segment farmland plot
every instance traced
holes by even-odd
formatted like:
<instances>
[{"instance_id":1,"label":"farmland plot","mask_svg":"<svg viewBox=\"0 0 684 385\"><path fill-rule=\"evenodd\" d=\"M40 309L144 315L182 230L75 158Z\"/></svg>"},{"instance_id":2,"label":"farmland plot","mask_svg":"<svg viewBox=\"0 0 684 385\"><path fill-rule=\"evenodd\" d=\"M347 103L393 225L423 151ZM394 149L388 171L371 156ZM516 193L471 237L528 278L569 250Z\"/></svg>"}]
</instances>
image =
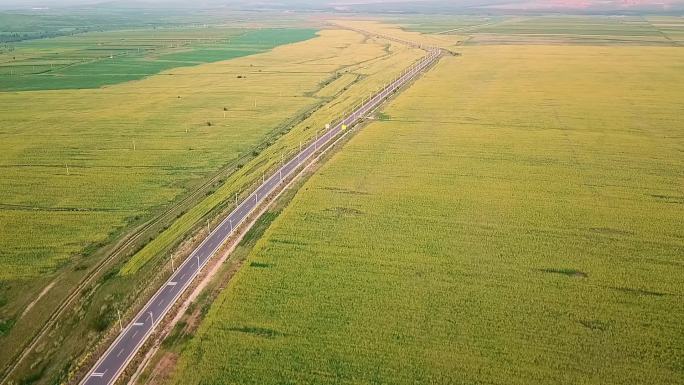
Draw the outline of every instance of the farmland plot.
<instances>
[{"instance_id":1,"label":"farmland plot","mask_svg":"<svg viewBox=\"0 0 684 385\"><path fill-rule=\"evenodd\" d=\"M684 335L682 327L684 286L684 180L683 73L680 67L684 54L679 48L631 47L480 46L463 48L463 57L447 58L384 111L384 119L366 127L312 177L257 244L244 267L211 308L196 334L182 351L172 384L328 384L332 383L569 384L684 384Z\"/></svg>"}]
</instances>

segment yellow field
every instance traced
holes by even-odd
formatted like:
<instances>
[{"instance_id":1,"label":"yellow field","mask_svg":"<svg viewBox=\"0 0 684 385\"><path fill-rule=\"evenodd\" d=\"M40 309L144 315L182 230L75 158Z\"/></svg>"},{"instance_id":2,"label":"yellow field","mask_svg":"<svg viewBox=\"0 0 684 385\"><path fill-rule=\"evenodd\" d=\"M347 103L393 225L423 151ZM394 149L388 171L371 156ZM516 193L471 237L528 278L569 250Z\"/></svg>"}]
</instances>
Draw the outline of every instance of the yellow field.
<instances>
[{"instance_id":1,"label":"yellow field","mask_svg":"<svg viewBox=\"0 0 684 385\"><path fill-rule=\"evenodd\" d=\"M677 48L633 47L480 46L463 48L463 57L448 57L383 111L390 119L370 124L310 178L258 243L241 271L213 305L196 335L178 349L181 357L172 384L369 384L684 384L684 336L682 328L684 285L684 175L684 140L681 113L684 109L684 50Z\"/></svg>"}]
</instances>

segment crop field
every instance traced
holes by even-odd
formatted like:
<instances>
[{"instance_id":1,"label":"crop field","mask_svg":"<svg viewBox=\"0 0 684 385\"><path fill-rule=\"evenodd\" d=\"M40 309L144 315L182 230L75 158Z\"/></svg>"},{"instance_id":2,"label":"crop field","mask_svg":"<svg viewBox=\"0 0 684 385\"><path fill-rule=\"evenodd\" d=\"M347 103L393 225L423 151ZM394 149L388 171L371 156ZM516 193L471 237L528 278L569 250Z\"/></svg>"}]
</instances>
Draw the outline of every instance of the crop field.
<instances>
[{"instance_id":1,"label":"crop field","mask_svg":"<svg viewBox=\"0 0 684 385\"><path fill-rule=\"evenodd\" d=\"M481 17L442 17L436 25L419 17L397 20L405 29L413 31L438 31L444 34L471 35L466 44L546 44L617 45L644 45L677 46L681 45L684 32L684 22L681 17L601 16L559 16L529 17L515 16Z\"/></svg>"},{"instance_id":2,"label":"crop field","mask_svg":"<svg viewBox=\"0 0 684 385\"><path fill-rule=\"evenodd\" d=\"M507 45L463 47L461 57L448 57L384 110L383 120L370 123L313 175L256 245L243 268L213 304L196 334L184 344L171 384L429 384L684 384L684 334L682 330L684 283L684 157L684 128L680 119L684 106L684 50L672 47Z\"/></svg>"},{"instance_id":3,"label":"crop field","mask_svg":"<svg viewBox=\"0 0 684 385\"><path fill-rule=\"evenodd\" d=\"M489 16L467 15L432 15L428 16L413 15L400 18L389 19L390 22L400 25L407 30L419 32L427 34L456 34L460 31L467 31L476 29L481 26L498 23L511 18L506 16Z\"/></svg>"},{"instance_id":4,"label":"crop field","mask_svg":"<svg viewBox=\"0 0 684 385\"><path fill-rule=\"evenodd\" d=\"M0 208L0 261L4 268L0 276L0 344L14 348L0 350L0 363L2 367L50 313L71 288L97 261L92 252L112 242L185 196L219 170L223 173L194 205L177 213L176 219L153 234L129 260L121 260L96 283L86 293L52 337L27 359L14 379L38 379L36 383L50 383L71 376L81 353L101 337L115 321L118 309L130 309L153 278L170 272L168 257L175 247L220 211L231 208L235 193L242 195L270 169L316 135L316 131L352 107L421 56L420 51L346 30L323 30L313 39L280 47L268 52L219 62L176 68L133 82L120 83L103 88L0 93L0 111L2 115L0 169L2 204ZM253 41L244 40L246 45L257 44L270 30L263 28ZM185 62L193 52L168 53ZM271 42L284 42L288 34L270 35ZM304 38L310 35L308 31L289 35Z\"/></svg>"},{"instance_id":5,"label":"crop field","mask_svg":"<svg viewBox=\"0 0 684 385\"><path fill-rule=\"evenodd\" d=\"M280 73L258 77L245 63L233 65L217 64L212 68L193 67L195 72L158 76L101 89L0 93L0 113L3 117L0 139L2 144L0 189L3 199L0 209L0 260L4 268L0 276L0 318L4 325L0 338L4 346L19 347L70 289L97 261L91 253L151 218L164 207L184 196L219 168L235 166L238 160L280 129L281 123L316 103L315 99L304 96L305 87L316 89L320 78L328 75L313 68L296 76ZM264 81L290 88L291 92L281 97L268 92ZM0 349L0 361L2 368L17 349ZM45 287L52 288L35 306L26 309ZM270 53L263 59L250 59L258 65L270 55L282 58L282 54ZM256 97L262 97L258 106L252 106ZM83 324L80 328L90 328L92 324Z\"/></svg>"},{"instance_id":6,"label":"crop field","mask_svg":"<svg viewBox=\"0 0 684 385\"><path fill-rule=\"evenodd\" d=\"M661 16L659 17L653 16L647 18L648 22L655 28L661 31L667 38L684 45L684 17L669 17Z\"/></svg>"},{"instance_id":7,"label":"crop field","mask_svg":"<svg viewBox=\"0 0 684 385\"><path fill-rule=\"evenodd\" d=\"M0 91L94 88L139 79L173 68L225 60L267 51L277 46L312 38L316 30L308 29L270 29L248 30L233 28L207 27L158 30L146 30L94 32L52 39L35 40L14 44L12 48L0 53Z\"/></svg>"},{"instance_id":8,"label":"crop field","mask_svg":"<svg viewBox=\"0 0 684 385\"><path fill-rule=\"evenodd\" d=\"M110 215L121 217L135 216L139 207L151 207L174 198L183 186L182 180L197 178L220 165L235 160L240 153L255 145L272 129L291 115L313 103L313 99L302 96L305 87L314 87L326 73L310 72L295 76L274 73L254 76L254 80L246 79L249 70L243 62L231 66L219 65L215 74L210 67L188 73L179 72L107 89L20 93L1 93L3 120L2 134L3 138L3 214L20 218L1 222L6 226L3 237L10 231L31 231L33 240L41 236L41 230L30 225L30 217L50 215L65 217L92 215L101 219ZM28 277L41 274L42 262L48 270L65 257L49 247L46 251L51 258L31 256L3 261L5 268L0 277ZM269 95L257 86L267 79L292 91L287 96ZM82 243L50 231L48 235L78 248ZM66 221L78 226L91 226L81 218ZM222 79L224 83L209 87L204 84ZM3 244L3 251L11 256L13 248ZM261 107L251 105L262 94ZM212 119L220 119L216 127L207 125ZM71 230L88 237L80 227ZM235 77L243 70L245 79ZM195 151L206 155L198 159Z\"/></svg>"},{"instance_id":9,"label":"crop field","mask_svg":"<svg viewBox=\"0 0 684 385\"><path fill-rule=\"evenodd\" d=\"M453 48L459 45L463 40L460 36L451 34L449 35L438 35L424 34L409 30L403 29L398 25L384 22L369 20L353 20L346 19L333 21L336 24L341 25L347 28L352 28L401 39L408 41L449 49Z\"/></svg>"},{"instance_id":10,"label":"crop field","mask_svg":"<svg viewBox=\"0 0 684 385\"><path fill-rule=\"evenodd\" d=\"M266 148L259 152L254 161L232 174L216 192L205 199L182 216L172 226L162 233L131 258L120 270L121 275L136 273L143 266L178 242L179 237L188 232L191 226L218 207L229 206L235 193L242 197L249 194L249 187L260 180L260 176L266 174L280 164L281 159L287 159L294 155L299 146L312 140L325 125L342 116L344 111L349 111L365 97L376 91L400 72L403 67L419 59L422 51L404 48L400 45L383 41L371 44L360 41L355 45L344 47L341 53L332 54L317 61L306 61L305 65L320 68L329 68L336 73L329 81L322 82L318 94L329 92L331 88L339 88L337 82L350 76L363 80L339 89L334 98L322 96L322 100L325 104L307 116L305 120L290 127L290 131ZM359 37L362 35L347 31L341 31L343 35ZM331 47L325 50L328 54L332 51L340 51L340 48ZM155 261L168 266L168 258ZM297 72L296 67L290 66L289 71ZM325 51L321 45L321 56Z\"/></svg>"},{"instance_id":11,"label":"crop field","mask_svg":"<svg viewBox=\"0 0 684 385\"><path fill-rule=\"evenodd\" d=\"M29 40L71 35L97 30L103 30L137 28L152 24L157 27L171 26L169 22L165 23L159 18L152 17L148 13L147 18L141 17L140 12L110 12L79 10L72 10L69 12L52 12L45 10L47 12L6 11L0 10L0 44L5 44Z\"/></svg>"}]
</instances>

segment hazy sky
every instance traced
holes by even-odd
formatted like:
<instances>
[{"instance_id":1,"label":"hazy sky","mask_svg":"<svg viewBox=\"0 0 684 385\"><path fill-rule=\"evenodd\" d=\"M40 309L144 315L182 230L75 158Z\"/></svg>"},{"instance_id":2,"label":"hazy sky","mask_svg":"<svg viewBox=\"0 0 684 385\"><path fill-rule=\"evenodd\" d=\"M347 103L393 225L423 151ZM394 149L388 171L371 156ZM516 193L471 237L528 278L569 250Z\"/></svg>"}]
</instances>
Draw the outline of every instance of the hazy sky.
<instances>
[{"instance_id":1,"label":"hazy sky","mask_svg":"<svg viewBox=\"0 0 684 385\"><path fill-rule=\"evenodd\" d=\"M675 8L680 9L684 4L684 0L141 0L0 0L0 8L59 7L63 6L86 5L102 3L142 6L148 5L159 6L178 6L200 8L208 6L232 6L253 7L273 6L280 8L290 7L301 9L309 7L319 7L348 6L363 9L370 4L386 4L394 9L401 8L403 3L421 4L426 6L437 5L451 9L465 8L476 9L482 6L495 6L500 9L588 9L592 8L611 9L654 8Z\"/></svg>"}]
</instances>

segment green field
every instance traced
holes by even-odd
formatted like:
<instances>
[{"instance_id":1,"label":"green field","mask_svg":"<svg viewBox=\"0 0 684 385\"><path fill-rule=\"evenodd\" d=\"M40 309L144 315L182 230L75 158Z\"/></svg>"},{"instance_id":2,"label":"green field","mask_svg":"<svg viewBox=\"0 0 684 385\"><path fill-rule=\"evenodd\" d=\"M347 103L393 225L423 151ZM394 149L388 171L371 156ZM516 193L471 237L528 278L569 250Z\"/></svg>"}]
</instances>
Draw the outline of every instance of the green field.
<instances>
[{"instance_id":1,"label":"green field","mask_svg":"<svg viewBox=\"0 0 684 385\"><path fill-rule=\"evenodd\" d=\"M154 219L155 226L102 271L98 280L82 290L82 296L53 333L31 354L13 377L17 381L33 378L45 384L71 377L83 362L81 354L101 342L113 327L118 311L129 317L170 270L169 255L182 254L196 239L194 235L219 213L231 209L235 192L244 196L265 172L279 164L282 155L288 157L319 130L421 56L419 51L349 31L329 30L319 32L318 37L263 53L212 63L177 68L133 82L127 82L96 89L56 90L0 93L3 118L0 192L4 198L0 209L0 262L5 267L0 275L0 345L12 347L0 350L0 366L5 366L82 277L86 276L123 236ZM242 35L245 46L308 37L311 31L262 30ZM189 60L198 54L189 51L170 53L174 60ZM206 46L199 55L214 55ZM164 213L164 221L155 222Z\"/></svg>"},{"instance_id":2,"label":"green field","mask_svg":"<svg viewBox=\"0 0 684 385\"><path fill-rule=\"evenodd\" d=\"M260 28L302 28L318 25L305 15L292 13L288 14L264 11L257 12L224 8L218 9L208 9L189 7L171 7L167 8L157 7L151 4L137 4L132 3L128 5L117 3L101 3L93 7L56 7L29 10L25 9L7 10L0 9L0 49L12 47L14 43L63 36L75 36L89 32L113 32L125 30L149 30L160 33L170 30L186 29L197 29L204 30L218 28L224 29L229 28L247 29ZM204 37L210 38L212 33L207 33Z\"/></svg>"},{"instance_id":3,"label":"green field","mask_svg":"<svg viewBox=\"0 0 684 385\"><path fill-rule=\"evenodd\" d=\"M305 40L314 37L315 29L269 29L249 30L213 27L209 28L188 28L160 30L141 30L88 33L52 39L34 40L15 44L12 50L0 54L0 91L22 91L29 90L94 88L143 78L170 69L231 59L267 51L279 45Z\"/></svg>"},{"instance_id":4,"label":"green field","mask_svg":"<svg viewBox=\"0 0 684 385\"><path fill-rule=\"evenodd\" d=\"M196 334L183 344L172 384L526 384L684 384L684 334L682 328L684 285L684 157L684 138L680 112L684 110L684 52L678 47L466 46L461 57L448 57L384 111L385 120L372 123L358 134L308 181L257 244L241 271L214 303Z\"/></svg>"},{"instance_id":5,"label":"green field","mask_svg":"<svg viewBox=\"0 0 684 385\"><path fill-rule=\"evenodd\" d=\"M96 10L76 9L69 10L35 10L31 12L23 11L0 11L0 43L6 48L16 42L79 34L84 32L131 28L152 27L161 27L173 25L168 21L164 21L163 15L148 13L146 17L135 11L113 10L107 11L103 9ZM186 15L185 22L189 21Z\"/></svg>"}]
</instances>

